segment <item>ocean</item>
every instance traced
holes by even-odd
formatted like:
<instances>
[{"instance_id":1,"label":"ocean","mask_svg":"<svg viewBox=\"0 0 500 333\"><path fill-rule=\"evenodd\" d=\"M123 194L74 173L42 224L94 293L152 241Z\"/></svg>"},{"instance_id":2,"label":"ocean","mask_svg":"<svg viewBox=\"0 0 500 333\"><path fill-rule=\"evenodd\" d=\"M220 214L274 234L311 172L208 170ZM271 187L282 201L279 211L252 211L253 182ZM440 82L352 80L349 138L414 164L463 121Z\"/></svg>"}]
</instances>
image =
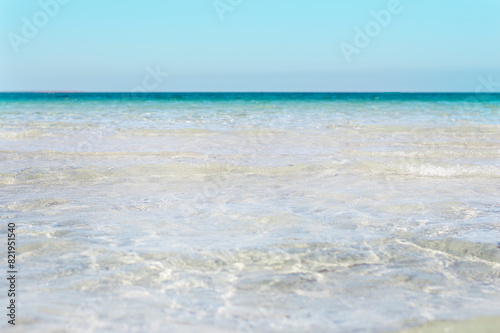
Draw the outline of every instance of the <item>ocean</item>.
<instances>
[{"instance_id":1,"label":"ocean","mask_svg":"<svg viewBox=\"0 0 500 333\"><path fill-rule=\"evenodd\" d=\"M16 224L16 325L12 332L394 332L438 321L480 320L478 326L500 317L500 94L292 93L160 93L154 94L98 93L0 93L0 215L5 257L8 224ZM7 284L5 279L0 292L5 296ZM4 316L0 329L9 327Z\"/></svg>"}]
</instances>

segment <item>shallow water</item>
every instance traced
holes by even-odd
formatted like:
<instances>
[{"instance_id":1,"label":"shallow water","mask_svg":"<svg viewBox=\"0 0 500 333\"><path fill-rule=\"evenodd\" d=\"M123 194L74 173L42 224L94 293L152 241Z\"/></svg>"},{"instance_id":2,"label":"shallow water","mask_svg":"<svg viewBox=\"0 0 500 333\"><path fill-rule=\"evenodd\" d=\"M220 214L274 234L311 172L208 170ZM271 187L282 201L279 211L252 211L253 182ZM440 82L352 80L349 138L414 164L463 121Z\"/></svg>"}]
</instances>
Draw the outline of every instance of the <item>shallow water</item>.
<instances>
[{"instance_id":1,"label":"shallow water","mask_svg":"<svg viewBox=\"0 0 500 333\"><path fill-rule=\"evenodd\" d=\"M16 222L18 235L18 330L24 332L147 332L274 332L278 331L379 332L397 331L435 320L457 320L500 315L500 121L500 95L430 94L156 94L143 97L120 94L54 94L46 95L0 94L0 215L4 236L8 222Z\"/></svg>"}]
</instances>

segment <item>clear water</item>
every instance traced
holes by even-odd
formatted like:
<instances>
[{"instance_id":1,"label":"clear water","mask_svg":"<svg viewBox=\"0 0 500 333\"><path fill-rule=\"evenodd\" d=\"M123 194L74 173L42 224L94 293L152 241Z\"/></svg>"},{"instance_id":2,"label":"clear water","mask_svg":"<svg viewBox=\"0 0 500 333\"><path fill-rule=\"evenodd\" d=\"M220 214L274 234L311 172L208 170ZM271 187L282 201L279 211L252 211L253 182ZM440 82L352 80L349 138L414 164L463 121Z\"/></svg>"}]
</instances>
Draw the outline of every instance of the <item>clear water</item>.
<instances>
[{"instance_id":1,"label":"clear water","mask_svg":"<svg viewBox=\"0 0 500 333\"><path fill-rule=\"evenodd\" d=\"M18 235L18 323L12 332L390 332L412 327L434 320L459 320L500 315L500 95L448 94L157 94L132 96L125 94L0 94L0 202L1 234L5 236L7 222L16 222Z\"/></svg>"}]
</instances>

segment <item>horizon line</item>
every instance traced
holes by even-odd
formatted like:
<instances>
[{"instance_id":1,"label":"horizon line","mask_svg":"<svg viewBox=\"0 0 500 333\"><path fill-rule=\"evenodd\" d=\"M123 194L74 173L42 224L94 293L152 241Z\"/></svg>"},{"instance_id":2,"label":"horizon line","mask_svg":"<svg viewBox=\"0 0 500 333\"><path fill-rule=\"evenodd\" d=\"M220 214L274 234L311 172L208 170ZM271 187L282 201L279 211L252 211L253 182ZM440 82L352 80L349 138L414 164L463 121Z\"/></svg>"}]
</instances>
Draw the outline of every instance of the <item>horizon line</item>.
<instances>
[{"instance_id":1,"label":"horizon line","mask_svg":"<svg viewBox=\"0 0 500 333\"><path fill-rule=\"evenodd\" d=\"M26 93L35 94L133 94L137 95L160 94L191 94L189 93L197 94L227 94L231 93L236 94L263 94L270 93L291 94L295 93L310 94L329 93L334 94L338 93L347 94L500 94L500 91L488 92L462 91L166 91L144 92L120 91L63 91L55 90L53 91L0 91L0 94Z\"/></svg>"}]
</instances>

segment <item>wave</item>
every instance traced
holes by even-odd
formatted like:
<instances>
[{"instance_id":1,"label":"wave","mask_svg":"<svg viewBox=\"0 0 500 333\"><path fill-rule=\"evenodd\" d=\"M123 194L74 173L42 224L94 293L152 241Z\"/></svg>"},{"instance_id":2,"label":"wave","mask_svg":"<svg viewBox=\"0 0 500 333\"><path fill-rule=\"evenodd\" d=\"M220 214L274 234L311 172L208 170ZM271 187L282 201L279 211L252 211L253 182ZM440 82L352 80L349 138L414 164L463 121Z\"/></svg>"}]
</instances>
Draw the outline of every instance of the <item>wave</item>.
<instances>
[{"instance_id":1,"label":"wave","mask_svg":"<svg viewBox=\"0 0 500 333\"><path fill-rule=\"evenodd\" d=\"M0 131L0 140L12 140L30 138L35 138L43 136L48 134L47 132L37 129L27 129L27 130L5 131Z\"/></svg>"},{"instance_id":2,"label":"wave","mask_svg":"<svg viewBox=\"0 0 500 333\"><path fill-rule=\"evenodd\" d=\"M160 129L138 128L131 128L129 129L119 129L115 131L115 136L119 136L127 135L134 136L157 137L175 135L198 136L207 136L212 135L218 132L207 129L199 128L193 128L171 129Z\"/></svg>"},{"instance_id":3,"label":"wave","mask_svg":"<svg viewBox=\"0 0 500 333\"><path fill-rule=\"evenodd\" d=\"M423 162L411 162L407 161L389 162L381 162L370 161L359 163L357 167L360 171L365 173L389 175L410 176L451 178L456 177L500 177L500 167L492 165L464 164L442 164Z\"/></svg>"},{"instance_id":4,"label":"wave","mask_svg":"<svg viewBox=\"0 0 500 333\"><path fill-rule=\"evenodd\" d=\"M422 159L425 158L435 158L452 157L457 158L480 157L496 157L500 156L500 149L496 148L490 149L483 147L481 149L453 150L447 148L438 149L414 150L409 150L405 151L401 150L385 151L376 151L344 150L341 152L351 155L365 156L386 157L416 158Z\"/></svg>"},{"instance_id":5,"label":"wave","mask_svg":"<svg viewBox=\"0 0 500 333\"><path fill-rule=\"evenodd\" d=\"M500 317L484 317L458 321L431 321L415 328L407 329L400 331L400 333L435 333L442 332L465 333L473 332L488 333L497 333L500 326Z\"/></svg>"},{"instance_id":6,"label":"wave","mask_svg":"<svg viewBox=\"0 0 500 333\"><path fill-rule=\"evenodd\" d=\"M459 177L475 177L496 178L500 177L500 167L489 165L467 164L435 164L423 162L410 162L406 161L388 162L367 161L346 163L324 162L316 164L300 163L289 165L267 166L257 166L209 161L211 162L199 161L183 162L174 160L179 154L165 153L164 157L170 158L171 163L145 164L139 164L123 166L114 166L100 167L92 165L76 165L70 161L66 166L36 167L30 167L16 171L0 173L0 184L49 184L63 182L77 182L88 183L105 181L110 182L120 182L131 177L145 180L155 178L159 181L166 181L173 178L199 180L204 180L207 176L222 175L258 175L271 177L282 176L289 178L297 178L321 175L325 176L342 175L377 176L428 177L454 178ZM69 153L66 155L91 156L100 153ZM138 157L148 155L140 152ZM108 153L104 156L112 156L113 154ZM197 155L185 154L192 157ZM120 152L116 156L122 156Z\"/></svg>"}]
</instances>

